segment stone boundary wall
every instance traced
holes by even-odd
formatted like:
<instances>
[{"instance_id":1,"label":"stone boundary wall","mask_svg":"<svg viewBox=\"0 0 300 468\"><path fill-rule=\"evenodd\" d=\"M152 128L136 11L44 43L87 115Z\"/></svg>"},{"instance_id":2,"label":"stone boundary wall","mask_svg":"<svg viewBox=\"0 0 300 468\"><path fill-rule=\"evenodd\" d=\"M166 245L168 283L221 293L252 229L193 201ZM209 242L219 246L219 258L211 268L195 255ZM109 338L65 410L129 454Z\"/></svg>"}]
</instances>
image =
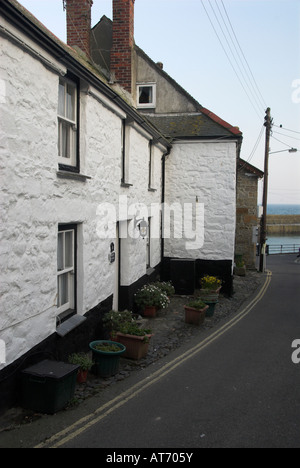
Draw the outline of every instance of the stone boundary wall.
<instances>
[{"instance_id":1,"label":"stone boundary wall","mask_svg":"<svg viewBox=\"0 0 300 468\"><path fill-rule=\"evenodd\" d=\"M270 236L270 234L300 234L300 215L267 215L267 232Z\"/></svg>"}]
</instances>

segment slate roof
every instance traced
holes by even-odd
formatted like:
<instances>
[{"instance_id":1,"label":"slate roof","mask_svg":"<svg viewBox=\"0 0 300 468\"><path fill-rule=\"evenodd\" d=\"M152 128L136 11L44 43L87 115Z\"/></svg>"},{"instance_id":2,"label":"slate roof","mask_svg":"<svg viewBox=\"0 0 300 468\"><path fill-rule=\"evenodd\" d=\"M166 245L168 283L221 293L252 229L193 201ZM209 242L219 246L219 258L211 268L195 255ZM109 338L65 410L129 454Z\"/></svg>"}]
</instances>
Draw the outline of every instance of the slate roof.
<instances>
[{"instance_id":1,"label":"slate roof","mask_svg":"<svg viewBox=\"0 0 300 468\"><path fill-rule=\"evenodd\" d=\"M238 169L240 172L245 171L243 172L248 172L258 177L259 178L263 178L264 176L264 172L252 165L248 162L240 158L238 161Z\"/></svg>"},{"instance_id":2,"label":"slate roof","mask_svg":"<svg viewBox=\"0 0 300 468\"><path fill-rule=\"evenodd\" d=\"M215 138L222 137L226 138L236 136L242 136L241 132L234 127L227 128L211 118L203 112L198 113L180 114L166 114L162 115L158 114L147 115L147 119L151 122L168 138L173 139L180 138L184 139L189 138Z\"/></svg>"},{"instance_id":3,"label":"slate roof","mask_svg":"<svg viewBox=\"0 0 300 468\"><path fill-rule=\"evenodd\" d=\"M135 52L147 61L152 68L172 85L178 92L189 100L196 110L196 114L151 114L143 111L142 114L168 138L212 138L225 137L229 138L233 137L242 139L242 132L236 127L232 126L212 112L205 108L180 85L163 69L156 63L140 48L135 43ZM110 49L112 42L112 21L105 16L103 16L96 26L93 27L92 44L92 52L94 60L103 68L109 68L110 54Z\"/></svg>"}]
</instances>

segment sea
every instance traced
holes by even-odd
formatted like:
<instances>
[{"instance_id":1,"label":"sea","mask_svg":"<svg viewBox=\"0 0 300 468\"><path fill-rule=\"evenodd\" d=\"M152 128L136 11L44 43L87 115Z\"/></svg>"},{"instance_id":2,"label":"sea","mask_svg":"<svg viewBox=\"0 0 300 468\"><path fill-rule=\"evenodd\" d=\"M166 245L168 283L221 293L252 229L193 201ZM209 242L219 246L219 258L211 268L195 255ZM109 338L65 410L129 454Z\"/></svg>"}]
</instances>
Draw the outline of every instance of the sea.
<instances>
[{"instance_id":1,"label":"sea","mask_svg":"<svg viewBox=\"0 0 300 468\"><path fill-rule=\"evenodd\" d=\"M291 205L285 204L269 204L267 210L268 214L273 215L300 215L300 204L295 204ZM283 236L273 235L269 235L267 243L271 246L279 246L284 245L296 246L297 252L300 246L300 234L298 235L289 235Z\"/></svg>"}]
</instances>

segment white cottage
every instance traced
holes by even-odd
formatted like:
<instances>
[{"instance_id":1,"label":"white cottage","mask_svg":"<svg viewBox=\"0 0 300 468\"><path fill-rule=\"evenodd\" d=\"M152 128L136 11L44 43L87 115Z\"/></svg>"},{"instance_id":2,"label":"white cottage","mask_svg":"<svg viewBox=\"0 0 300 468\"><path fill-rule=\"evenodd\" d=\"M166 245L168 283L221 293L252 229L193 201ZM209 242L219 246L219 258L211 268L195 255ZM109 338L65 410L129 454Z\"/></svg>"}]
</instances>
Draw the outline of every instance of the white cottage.
<instances>
[{"instance_id":1,"label":"white cottage","mask_svg":"<svg viewBox=\"0 0 300 468\"><path fill-rule=\"evenodd\" d=\"M162 191L162 158L169 150L169 143L154 127L120 96L118 89L112 90L105 78L81 52L64 44L55 37L15 0L8 0L0 3L1 58L0 63L1 159L1 208L0 249L1 259L0 340L5 346L5 357L0 364L0 393L7 397L0 400L5 405L8 397L14 399L11 382L18 374L20 363L29 363L31 354L37 359L50 355L63 360L75 349L87 347L88 342L101 336L101 314L113 307L132 306L132 293L155 273L161 262L161 237L146 239L139 235L139 223L144 220L150 225L155 214L153 207L160 204ZM155 221L160 231L160 219L156 216Z\"/></svg>"},{"instance_id":2,"label":"white cottage","mask_svg":"<svg viewBox=\"0 0 300 468\"><path fill-rule=\"evenodd\" d=\"M172 145L172 149L165 162L164 206L165 222L164 228L162 272L164 279L173 279L177 292L192 293L202 277L206 273L220 276L223 280L223 291L230 294L232 290L232 275L234 258L236 227L236 213L237 167L242 141L242 134L238 127L232 126L200 104L170 76L166 73L161 62L155 63L133 42L134 8L134 0L113 0L113 22L104 16L93 29L91 39L91 52L94 60L111 80L120 84L130 92L134 104L140 113L144 115L168 138ZM120 38L122 42L122 49L116 54Z\"/></svg>"}]
</instances>

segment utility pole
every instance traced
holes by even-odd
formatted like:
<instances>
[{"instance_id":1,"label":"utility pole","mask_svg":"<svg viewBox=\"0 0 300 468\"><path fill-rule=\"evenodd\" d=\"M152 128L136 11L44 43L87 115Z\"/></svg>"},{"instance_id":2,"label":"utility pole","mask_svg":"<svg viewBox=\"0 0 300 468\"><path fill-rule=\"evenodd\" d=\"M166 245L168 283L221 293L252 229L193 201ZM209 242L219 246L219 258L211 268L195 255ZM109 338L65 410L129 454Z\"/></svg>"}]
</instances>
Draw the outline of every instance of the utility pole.
<instances>
[{"instance_id":1,"label":"utility pole","mask_svg":"<svg viewBox=\"0 0 300 468\"><path fill-rule=\"evenodd\" d=\"M267 208L268 186L269 158L270 144L270 140L272 124L271 114L271 110L269 107L266 111L265 121L264 125L266 128L265 156L264 173L263 201L263 214L261 220L260 245L260 264L259 271L264 273L265 269L266 248L267 234Z\"/></svg>"}]
</instances>

